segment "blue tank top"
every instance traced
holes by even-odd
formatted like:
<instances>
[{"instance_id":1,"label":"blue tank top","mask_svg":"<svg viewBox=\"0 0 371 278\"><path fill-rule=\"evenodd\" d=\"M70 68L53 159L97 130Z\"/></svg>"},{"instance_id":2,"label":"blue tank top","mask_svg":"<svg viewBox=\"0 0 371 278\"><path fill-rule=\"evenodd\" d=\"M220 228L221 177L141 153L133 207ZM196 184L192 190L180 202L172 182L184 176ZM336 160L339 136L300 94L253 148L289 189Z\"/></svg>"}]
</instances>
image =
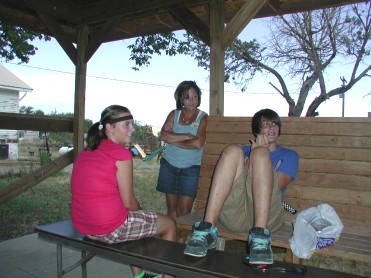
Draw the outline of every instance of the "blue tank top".
<instances>
[{"instance_id":1,"label":"blue tank top","mask_svg":"<svg viewBox=\"0 0 371 278\"><path fill-rule=\"evenodd\" d=\"M175 167L180 168L187 168L193 165L201 165L201 160L204 148L198 149L186 149L178 147L172 144L167 144L164 153L164 157L169 163ZM183 125L179 124L179 120L181 112L181 110L175 110L175 113L173 127L173 132L178 134L187 133L196 136L198 132L198 128L200 123L202 119L207 113L200 111L199 112L196 119L192 124L188 125Z\"/></svg>"}]
</instances>

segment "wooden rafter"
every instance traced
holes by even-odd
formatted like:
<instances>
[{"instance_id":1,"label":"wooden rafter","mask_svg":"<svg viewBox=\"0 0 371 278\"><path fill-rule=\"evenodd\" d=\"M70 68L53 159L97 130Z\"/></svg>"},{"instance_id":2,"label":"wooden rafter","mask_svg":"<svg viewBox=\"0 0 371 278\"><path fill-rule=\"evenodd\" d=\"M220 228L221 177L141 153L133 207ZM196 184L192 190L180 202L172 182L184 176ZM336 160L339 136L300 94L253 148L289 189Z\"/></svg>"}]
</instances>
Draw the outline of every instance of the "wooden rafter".
<instances>
[{"instance_id":1,"label":"wooden rafter","mask_svg":"<svg viewBox=\"0 0 371 278\"><path fill-rule=\"evenodd\" d=\"M224 31L223 40L223 46L225 50L237 37L247 25L256 15L262 7L266 4L267 0L251 0L246 3L236 14L232 19L227 26Z\"/></svg>"},{"instance_id":2,"label":"wooden rafter","mask_svg":"<svg viewBox=\"0 0 371 278\"><path fill-rule=\"evenodd\" d=\"M84 62L87 63L96 51L104 41L106 37L111 31L119 20L118 18L114 18L109 20L108 20L98 29L93 32L91 31L90 36L91 34L90 39L86 50Z\"/></svg>"},{"instance_id":3,"label":"wooden rafter","mask_svg":"<svg viewBox=\"0 0 371 278\"><path fill-rule=\"evenodd\" d=\"M76 65L77 59L77 51L75 47L72 42L66 38L65 34L60 26L57 21L53 18L47 15L48 14L39 13L39 16L49 29L58 42L64 50L74 64Z\"/></svg>"},{"instance_id":4,"label":"wooden rafter","mask_svg":"<svg viewBox=\"0 0 371 278\"><path fill-rule=\"evenodd\" d=\"M184 27L192 32L197 36L206 44L210 46L210 32L208 24L206 24L198 17L188 9L185 7L181 5L173 5L169 7L168 8L168 9L172 15L180 21Z\"/></svg>"}]
</instances>

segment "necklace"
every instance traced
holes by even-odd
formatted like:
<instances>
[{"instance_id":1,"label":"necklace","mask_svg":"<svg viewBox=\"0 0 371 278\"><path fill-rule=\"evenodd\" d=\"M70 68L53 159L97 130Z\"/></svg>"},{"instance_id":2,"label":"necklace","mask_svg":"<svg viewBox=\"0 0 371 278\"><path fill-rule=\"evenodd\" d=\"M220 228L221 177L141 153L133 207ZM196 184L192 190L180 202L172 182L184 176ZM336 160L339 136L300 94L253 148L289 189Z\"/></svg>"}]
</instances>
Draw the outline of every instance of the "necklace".
<instances>
[{"instance_id":1,"label":"necklace","mask_svg":"<svg viewBox=\"0 0 371 278\"><path fill-rule=\"evenodd\" d=\"M185 124L189 124L190 123L189 119L187 122L183 117L182 119Z\"/></svg>"},{"instance_id":2,"label":"necklace","mask_svg":"<svg viewBox=\"0 0 371 278\"><path fill-rule=\"evenodd\" d=\"M184 124L190 124L194 119L193 120L194 116L194 113L191 113L190 117L186 120L186 119L183 114L182 120Z\"/></svg>"}]
</instances>

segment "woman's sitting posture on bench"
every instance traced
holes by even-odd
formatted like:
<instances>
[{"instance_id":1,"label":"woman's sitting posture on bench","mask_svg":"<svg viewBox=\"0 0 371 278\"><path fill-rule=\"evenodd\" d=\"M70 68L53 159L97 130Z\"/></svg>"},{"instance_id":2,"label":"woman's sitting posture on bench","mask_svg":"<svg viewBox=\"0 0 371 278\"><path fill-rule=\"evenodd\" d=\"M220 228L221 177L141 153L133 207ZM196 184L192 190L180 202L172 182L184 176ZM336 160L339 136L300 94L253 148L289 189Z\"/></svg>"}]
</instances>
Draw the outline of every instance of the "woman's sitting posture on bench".
<instances>
[{"instance_id":1,"label":"woman's sitting posture on bench","mask_svg":"<svg viewBox=\"0 0 371 278\"><path fill-rule=\"evenodd\" d=\"M235 232L249 233L250 257L250 264L273 264L273 257L271 246L271 231L277 230L283 224L283 216L282 195L290 181L296 178L299 157L295 151L277 145L276 141L280 135L281 127L281 121L277 113L269 109L263 109L256 113L252 120L252 129L255 139L251 141L251 146L242 147L234 145L229 146L224 149L216 166L212 182L207 206L204 221L194 223L193 228L192 239L188 242L184 254L200 257L205 256L208 249L215 247L218 236L218 232L215 226L219 219L224 226Z\"/></svg>"},{"instance_id":2,"label":"woman's sitting posture on bench","mask_svg":"<svg viewBox=\"0 0 371 278\"><path fill-rule=\"evenodd\" d=\"M130 151L123 146L130 143L132 134L135 130L133 126L133 118L129 110L125 107L117 105L108 106L102 113L100 121L94 124L88 131L87 148L81 152L75 161L71 179L72 195L72 221L77 230L91 239L109 243L116 243L159 235L163 239L176 242L176 224L170 217L153 211L143 211L134 194L133 181L133 163ZM138 267L132 266L132 270L135 277L153 277L153 275L146 273ZM164 274L163 277L173 277Z\"/></svg>"}]
</instances>

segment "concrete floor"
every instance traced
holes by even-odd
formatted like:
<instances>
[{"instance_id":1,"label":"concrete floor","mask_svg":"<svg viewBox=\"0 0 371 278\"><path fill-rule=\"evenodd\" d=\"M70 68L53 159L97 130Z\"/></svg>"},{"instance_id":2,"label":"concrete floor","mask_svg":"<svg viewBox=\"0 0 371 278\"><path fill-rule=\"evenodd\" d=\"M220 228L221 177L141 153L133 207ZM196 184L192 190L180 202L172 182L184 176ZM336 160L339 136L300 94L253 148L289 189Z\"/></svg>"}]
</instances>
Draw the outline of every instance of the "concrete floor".
<instances>
[{"instance_id":1,"label":"concrete floor","mask_svg":"<svg viewBox=\"0 0 371 278\"><path fill-rule=\"evenodd\" d=\"M56 245L57 244L38 239L37 234L29 235L6 241L0 242L0 278L40 278L57 277L57 268ZM87 263L87 272L89 278L101 278L105 277L114 278L119 278L133 277L129 266L109 261L99 257L95 257ZM80 259L81 252L64 247L63 250L63 262L64 268L68 267ZM82 277L80 266L63 276L69 278Z\"/></svg>"}]
</instances>

